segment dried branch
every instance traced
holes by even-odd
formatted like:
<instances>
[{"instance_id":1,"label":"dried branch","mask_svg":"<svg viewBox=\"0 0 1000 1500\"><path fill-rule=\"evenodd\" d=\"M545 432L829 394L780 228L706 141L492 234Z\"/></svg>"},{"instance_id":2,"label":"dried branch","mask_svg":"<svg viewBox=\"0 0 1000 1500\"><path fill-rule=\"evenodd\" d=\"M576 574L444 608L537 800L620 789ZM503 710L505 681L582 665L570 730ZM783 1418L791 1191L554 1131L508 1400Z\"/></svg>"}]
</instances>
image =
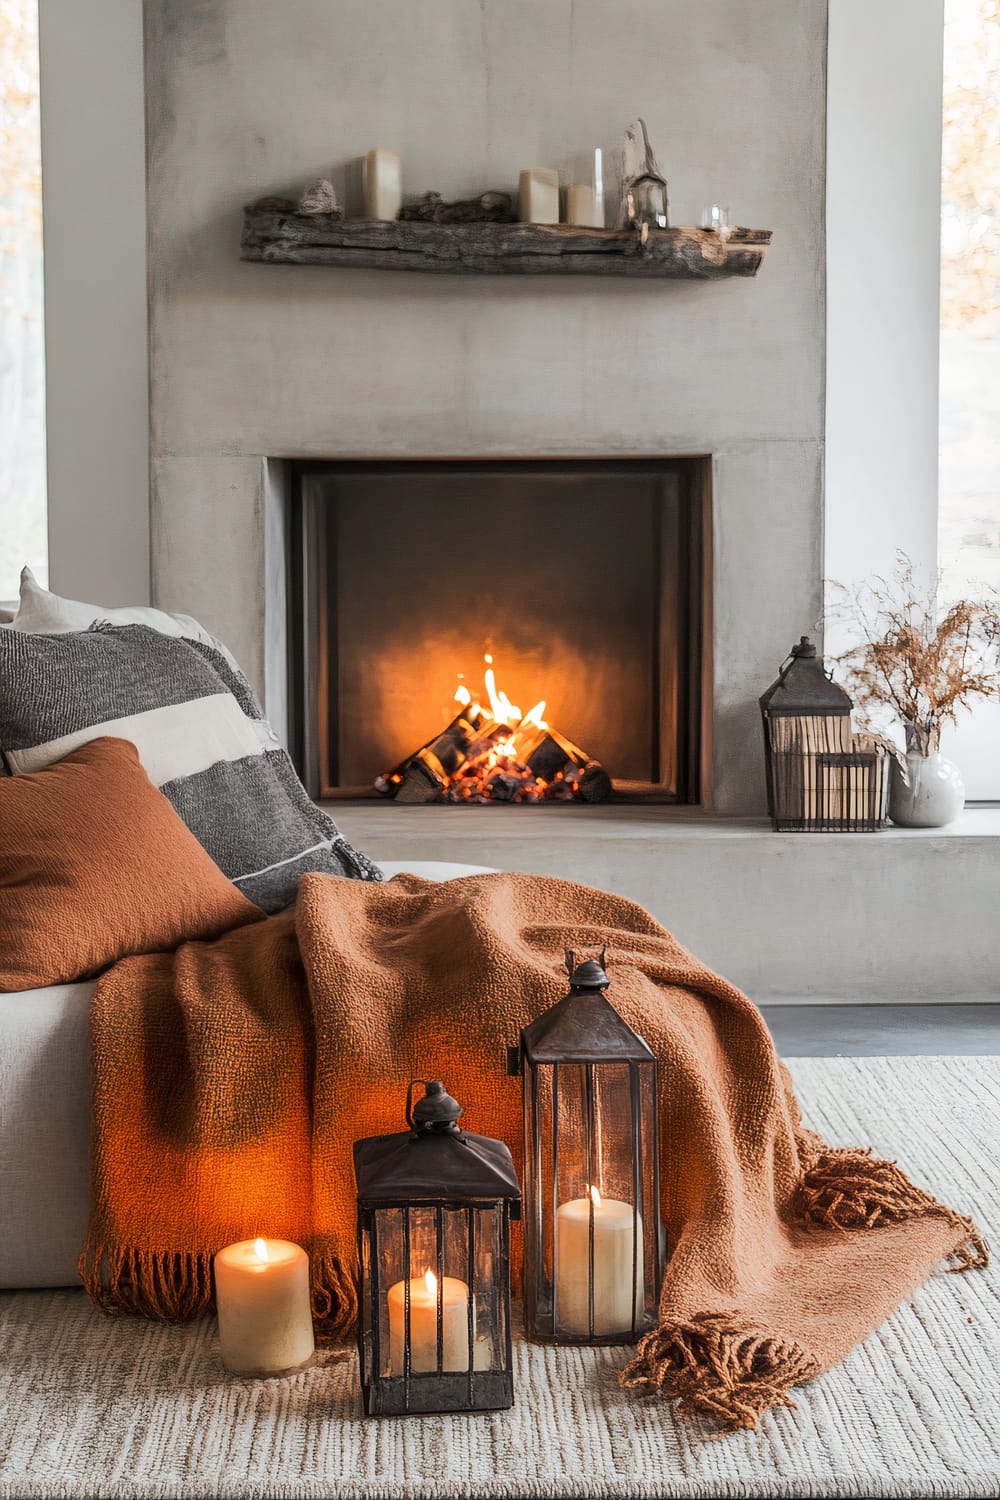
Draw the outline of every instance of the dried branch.
<instances>
[{"instance_id":1,"label":"dried branch","mask_svg":"<svg viewBox=\"0 0 1000 1500\"><path fill-rule=\"evenodd\" d=\"M891 581L879 576L851 588L834 582L835 602L830 615L859 630L863 640L834 659L846 674L857 705L862 711L888 706L906 727L907 744L927 754L938 747L943 723L956 721L958 711L983 698L1000 698L1000 596L995 594L981 600L959 600L942 611L937 598L937 582L928 591L919 584L911 560L901 553Z\"/></svg>"}]
</instances>

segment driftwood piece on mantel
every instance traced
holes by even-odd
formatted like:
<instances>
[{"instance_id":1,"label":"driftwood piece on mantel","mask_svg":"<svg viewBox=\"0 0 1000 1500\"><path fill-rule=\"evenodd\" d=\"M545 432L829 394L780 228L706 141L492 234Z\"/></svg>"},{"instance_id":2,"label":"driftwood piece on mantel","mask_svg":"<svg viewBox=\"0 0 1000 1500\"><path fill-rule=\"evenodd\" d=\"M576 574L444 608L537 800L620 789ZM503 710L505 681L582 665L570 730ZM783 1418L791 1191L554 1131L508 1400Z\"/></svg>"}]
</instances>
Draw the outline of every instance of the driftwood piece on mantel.
<instances>
[{"instance_id":1,"label":"driftwood piece on mantel","mask_svg":"<svg viewBox=\"0 0 1000 1500\"><path fill-rule=\"evenodd\" d=\"M734 227L724 239L717 231L692 228L651 229L645 246L633 230L592 229L566 225L475 223L441 225L424 222L336 219L331 216L277 212L250 206L245 212L241 254L244 260L272 263L468 274L572 274L658 278L713 279L756 275L772 232Z\"/></svg>"}]
</instances>

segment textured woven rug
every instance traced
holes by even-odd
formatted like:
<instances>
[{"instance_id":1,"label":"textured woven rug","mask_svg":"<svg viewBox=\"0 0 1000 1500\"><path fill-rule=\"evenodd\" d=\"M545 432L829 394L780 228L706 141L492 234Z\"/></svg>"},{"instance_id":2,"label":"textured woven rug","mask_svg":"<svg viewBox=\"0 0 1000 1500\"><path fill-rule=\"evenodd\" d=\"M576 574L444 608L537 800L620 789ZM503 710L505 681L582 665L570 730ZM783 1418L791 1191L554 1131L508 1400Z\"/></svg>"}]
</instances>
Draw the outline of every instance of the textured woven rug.
<instances>
[{"instance_id":1,"label":"textured woven rug","mask_svg":"<svg viewBox=\"0 0 1000 1500\"><path fill-rule=\"evenodd\" d=\"M797 1409L766 1414L758 1432L722 1437L707 1427L682 1421L662 1402L642 1401L616 1384L624 1350L559 1350L517 1344L516 1405L508 1414L378 1421L361 1418L354 1359L327 1354L292 1378L267 1381L229 1380L218 1361L214 1321L180 1328L103 1317L77 1292L0 1294L0 1497L5 1500L45 1497L185 1497L309 1497L347 1500L451 1500L458 1497L644 1497L1000 1496L1000 1274L996 1268L962 1277L938 1273L838 1368L796 1391ZM942 1058L797 1059L791 1065L809 1123L836 1144L863 1141L901 1160L918 1181L975 1217L988 1236L1000 1222L1000 1059Z\"/></svg>"}]
</instances>

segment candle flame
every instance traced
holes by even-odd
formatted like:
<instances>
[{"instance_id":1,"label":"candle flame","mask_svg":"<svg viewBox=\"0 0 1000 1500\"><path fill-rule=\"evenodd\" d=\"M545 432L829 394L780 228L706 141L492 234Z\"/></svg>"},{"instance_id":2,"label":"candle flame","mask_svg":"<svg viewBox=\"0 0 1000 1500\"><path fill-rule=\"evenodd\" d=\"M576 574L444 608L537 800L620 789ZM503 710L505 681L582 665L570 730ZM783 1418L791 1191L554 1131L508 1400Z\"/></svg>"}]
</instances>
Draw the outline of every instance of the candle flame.
<instances>
[{"instance_id":1,"label":"candle flame","mask_svg":"<svg viewBox=\"0 0 1000 1500\"><path fill-rule=\"evenodd\" d=\"M602 1201L601 1195L597 1187L591 1184L589 1191L592 1202L595 1208L600 1208Z\"/></svg>"},{"instance_id":2,"label":"candle flame","mask_svg":"<svg viewBox=\"0 0 1000 1500\"><path fill-rule=\"evenodd\" d=\"M254 1240L254 1253L257 1259L263 1262L268 1262L269 1258L267 1243L263 1238L259 1237Z\"/></svg>"},{"instance_id":3,"label":"candle flame","mask_svg":"<svg viewBox=\"0 0 1000 1500\"><path fill-rule=\"evenodd\" d=\"M429 1269L426 1270L424 1280L429 1295L436 1298L438 1287L438 1280L434 1273Z\"/></svg>"}]
</instances>

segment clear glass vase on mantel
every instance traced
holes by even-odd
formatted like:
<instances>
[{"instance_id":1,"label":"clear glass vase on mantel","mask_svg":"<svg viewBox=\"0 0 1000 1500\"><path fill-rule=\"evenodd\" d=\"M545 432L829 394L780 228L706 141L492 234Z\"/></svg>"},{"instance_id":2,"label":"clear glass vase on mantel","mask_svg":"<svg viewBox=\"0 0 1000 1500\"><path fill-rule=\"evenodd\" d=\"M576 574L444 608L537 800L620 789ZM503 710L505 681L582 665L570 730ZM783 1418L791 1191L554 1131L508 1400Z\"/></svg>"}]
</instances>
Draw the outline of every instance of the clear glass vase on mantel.
<instances>
[{"instance_id":1,"label":"clear glass vase on mantel","mask_svg":"<svg viewBox=\"0 0 1000 1500\"><path fill-rule=\"evenodd\" d=\"M960 770L954 763L942 755L939 748L939 728L906 722L904 726L906 737L905 758L893 757L890 774L889 817L897 826L933 828L942 827L954 821L963 810L965 802L965 786Z\"/></svg>"}]
</instances>

